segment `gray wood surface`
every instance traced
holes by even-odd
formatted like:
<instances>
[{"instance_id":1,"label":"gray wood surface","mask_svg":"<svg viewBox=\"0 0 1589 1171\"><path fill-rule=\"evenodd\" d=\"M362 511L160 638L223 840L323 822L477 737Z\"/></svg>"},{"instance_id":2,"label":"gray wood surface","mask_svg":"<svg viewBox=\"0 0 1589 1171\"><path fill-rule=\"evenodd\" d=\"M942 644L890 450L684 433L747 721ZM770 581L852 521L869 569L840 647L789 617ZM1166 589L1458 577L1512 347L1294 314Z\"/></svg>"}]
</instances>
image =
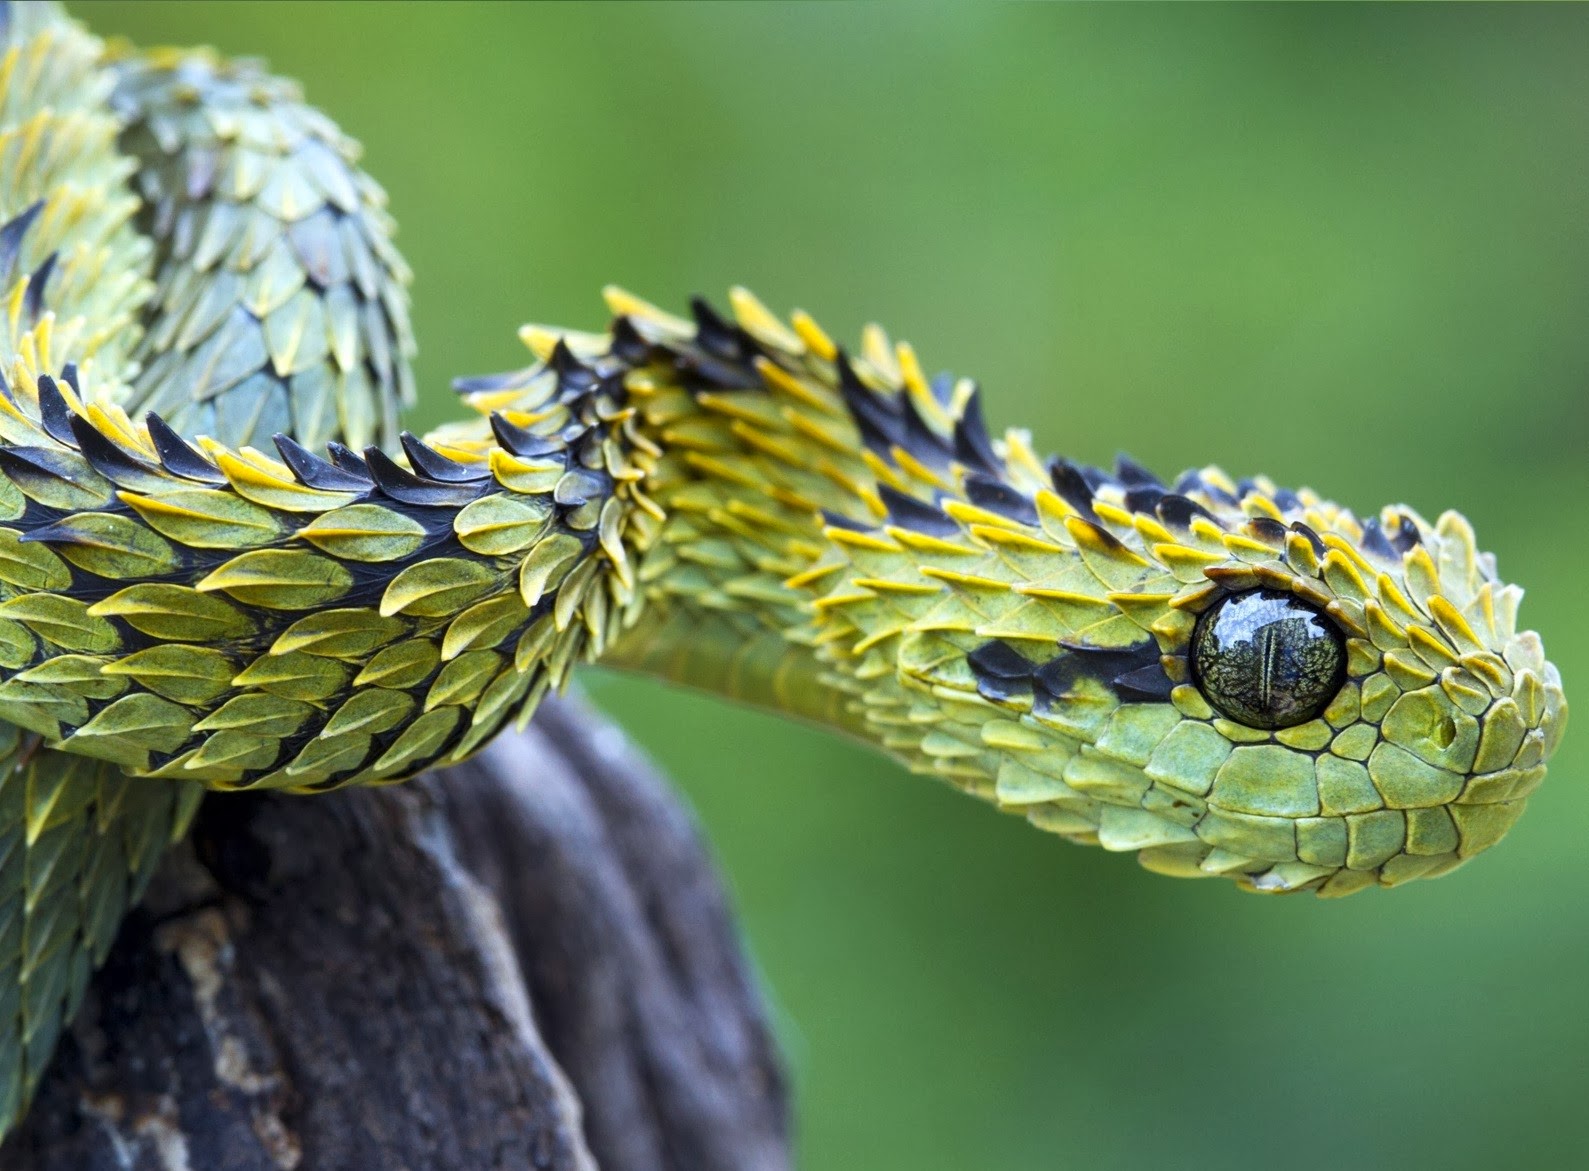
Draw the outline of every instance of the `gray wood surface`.
<instances>
[{"instance_id":1,"label":"gray wood surface","mask_svg":"<svg viewBox=\"0 0 1589 1171\"><path fill-rule=\"evenodd\" d=\"M724 895L689 813L621 733L575 700L549 701L525 735L503 737L474 761L405 785L306 797L230 794L208 797L191 840L168 858L141 909L130 919L23 1125L0 1152L5 1171L238 1171L501 1168L778 1171L789 1166L787 1095L782 1067Z\"/></svg>"}]
</instances>

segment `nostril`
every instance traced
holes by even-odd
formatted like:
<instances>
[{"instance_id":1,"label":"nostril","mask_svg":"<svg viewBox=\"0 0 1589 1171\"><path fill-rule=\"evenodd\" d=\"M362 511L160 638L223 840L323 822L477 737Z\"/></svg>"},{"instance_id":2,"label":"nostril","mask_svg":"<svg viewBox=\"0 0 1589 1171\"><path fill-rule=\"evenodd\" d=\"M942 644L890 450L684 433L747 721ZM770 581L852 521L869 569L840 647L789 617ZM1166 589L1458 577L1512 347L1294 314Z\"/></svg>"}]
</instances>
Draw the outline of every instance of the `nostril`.
<instances>
[{"instance_id":1,"label":"nostril","mask_svg":"<svg viewBox=\"0 0 1589 1171\"><path fill-rule=\"evenodd\" d=\"M1456 738L1457 730L1454 720L1447 714L1436 725L1432 731L1430 739L1439 749L1444 749L1450 746Z\"/></svg>"}]
</instances>

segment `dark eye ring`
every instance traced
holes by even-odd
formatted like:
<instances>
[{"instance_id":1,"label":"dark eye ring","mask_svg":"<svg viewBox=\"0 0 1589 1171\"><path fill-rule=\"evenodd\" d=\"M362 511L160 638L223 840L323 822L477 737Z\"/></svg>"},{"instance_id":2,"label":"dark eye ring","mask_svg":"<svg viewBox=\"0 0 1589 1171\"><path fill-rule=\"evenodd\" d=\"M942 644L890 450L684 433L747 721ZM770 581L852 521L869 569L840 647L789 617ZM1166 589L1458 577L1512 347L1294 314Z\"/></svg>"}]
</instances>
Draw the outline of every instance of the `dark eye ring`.
<instances>
[{"instance_id":1,"label":"dark eye ring","mask_svg":"<svg viewBox=\"0 0 1589 1171\"><path fill-rule=\"evenodd\" d=\"M1341 632L1317 608L1291 594L1273 590L1257 589L1227 596L1200 616L1193 633L1190 659L1194 681L1209 704L1232 721L1254 728L1271 730L1298 725L1317 717L1333 700L1346 679L1346 650Z\"/></svg>"}]
</instances>

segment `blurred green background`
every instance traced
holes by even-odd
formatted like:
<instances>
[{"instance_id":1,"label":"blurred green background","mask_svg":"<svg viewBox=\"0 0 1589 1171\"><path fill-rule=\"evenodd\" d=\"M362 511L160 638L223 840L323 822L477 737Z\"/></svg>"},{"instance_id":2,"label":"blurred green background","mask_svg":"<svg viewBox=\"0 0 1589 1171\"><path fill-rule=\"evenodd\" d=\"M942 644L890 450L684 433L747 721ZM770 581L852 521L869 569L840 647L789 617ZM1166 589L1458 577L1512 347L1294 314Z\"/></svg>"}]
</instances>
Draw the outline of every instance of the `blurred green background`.
<instances>
[{"instance_id":1,"label":"blurred green background","mask_svg":"<svg viewBox=\"0 0 1589 1171\"><path fill-rule=\"evenodd\" d=\"M917 344L929 364L980 376L995 423L1029 425L1041 447L1100 462L1122 447L1165 473L1205 461L1312 485L1361 510L1401 499L1429 515L1458 506L1529 594L1524 610L1573 687L1589 675L1589 459L1589 11L1581 8L583 7L83 3L75 9L99 31L266 56L367 145L366 163L387 187L412 266L426 426L449 412L448 377L520 364L513 328L525 319L600 326L599 286L615 280L669 305L743 281L778 309L802 305L846 339L874 315ZM1589 731L1570 734L1531 810L1503 847L1449 878L1335 903L1245 897L1226 884L1168 881L1100 851L1073 848L821 734L637 680L588 674L585 685L667 767L698 810L727 871L795 1073L804 1168L1527 1166L1589 1165Z\"/></svg>"}]
</instances>

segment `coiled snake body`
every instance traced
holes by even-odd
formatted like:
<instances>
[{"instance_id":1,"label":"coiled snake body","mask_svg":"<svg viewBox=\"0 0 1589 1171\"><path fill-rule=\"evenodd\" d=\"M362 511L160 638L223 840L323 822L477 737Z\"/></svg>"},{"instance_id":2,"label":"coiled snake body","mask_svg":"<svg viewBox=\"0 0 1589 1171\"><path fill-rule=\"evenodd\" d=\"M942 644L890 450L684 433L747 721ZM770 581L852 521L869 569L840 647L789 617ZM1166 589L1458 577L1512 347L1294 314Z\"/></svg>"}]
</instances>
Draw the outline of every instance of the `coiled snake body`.
<instances>
[{"instance_id":1,"label":"coiled snake body","mask_svg":"<svg viewBox=\"0 0 1589 1171\"><path fill-rule=\"evenodd\" d=\"M1540 780L1566 720L1559 677L1461 515L1430 521L1401 506L1364 520L1314 494L1203 469L1166 484L1125 459L1111 472L1036 457L1021 431L990 440L971 381L924 377L914 351L869 328L853 358L802 313L785 324L739 289L725 317L698 301L684 320L614 290L604 335L526 328L527 368L458 384L475 417L419 440L396 429L411 392L405 274L379 189L354 166L354 147L286 82L204 52L111 52L49 5L0 5L0 738L0 1127L20 1113L122 916L206 789L318 789L395 781L464 758L587 660L601 659L830 725L1069 839L1129 852L1168 875L1227 875L1249 889L1340 894L1447 872L1503 836Z\"/></svg>"}]
</instances>

